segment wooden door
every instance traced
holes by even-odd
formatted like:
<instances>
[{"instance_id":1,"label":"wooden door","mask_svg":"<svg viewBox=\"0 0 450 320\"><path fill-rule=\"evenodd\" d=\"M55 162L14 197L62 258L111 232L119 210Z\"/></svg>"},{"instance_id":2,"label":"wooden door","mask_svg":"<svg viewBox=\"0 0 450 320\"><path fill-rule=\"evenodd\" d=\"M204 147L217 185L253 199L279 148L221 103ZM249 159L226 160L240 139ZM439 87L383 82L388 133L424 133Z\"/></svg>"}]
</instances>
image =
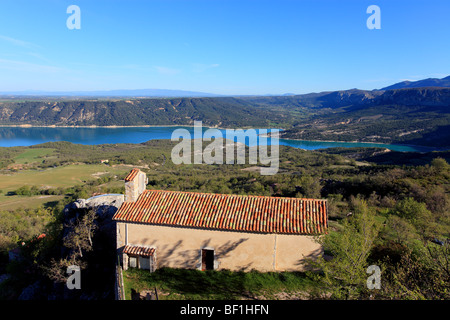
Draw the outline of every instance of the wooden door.
<instances>
[{"instance_id":1,"label":"wooden door","mask_svg":"<svg viewBox=\"0 0 450 320\"><path fill-rule=\"evenodd\" d=\"M202 271L209 270L213 270L214 268L214 250L204 249L202 249Z\"/></svg>"}]
</instances>

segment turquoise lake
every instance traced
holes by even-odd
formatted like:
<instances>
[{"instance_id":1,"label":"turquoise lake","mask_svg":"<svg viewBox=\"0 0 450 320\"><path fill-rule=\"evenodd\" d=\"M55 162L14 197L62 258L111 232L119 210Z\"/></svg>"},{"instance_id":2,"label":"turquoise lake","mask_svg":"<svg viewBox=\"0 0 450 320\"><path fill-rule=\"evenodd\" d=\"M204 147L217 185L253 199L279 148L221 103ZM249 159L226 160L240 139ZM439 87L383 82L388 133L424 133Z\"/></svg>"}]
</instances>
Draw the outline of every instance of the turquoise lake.
<instances>
[{"instance_id":1,"label":"turquoise lake","mask_svg":"<svg viewBox=\"0 0 450 320\"><path fill-rule=\"evenodd\" d=\"M78 144L94 145L101 144L132 143L140 143L156 139L171 139L173 131L178 128L187 129L193 135L194 127L162 127L119 127L115 128L101 127L89 128L91 127L0 127L0 147L23 146L29 146L54 141L67 141ZM307 150L311 150L334 147L381 147L396 151L409 152L416 151L421 152L438 150L434 148L416 146L369 143L337 142L311 141L305 141L280 139L279 144ZM226 136L226 129L220 129L225 139ZM254 129L259 133L259 129ZM209 128L203 128L204 131Z\"/></svg>"}]
</instances>

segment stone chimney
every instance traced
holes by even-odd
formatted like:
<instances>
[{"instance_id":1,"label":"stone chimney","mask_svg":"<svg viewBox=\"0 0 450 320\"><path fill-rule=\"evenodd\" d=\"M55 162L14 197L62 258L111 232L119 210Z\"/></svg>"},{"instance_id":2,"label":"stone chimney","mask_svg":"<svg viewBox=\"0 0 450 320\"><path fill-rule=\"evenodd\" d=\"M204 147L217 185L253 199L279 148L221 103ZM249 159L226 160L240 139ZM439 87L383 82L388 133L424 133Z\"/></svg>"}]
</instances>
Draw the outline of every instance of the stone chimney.
<instances>
[{"instance_id":1,"label":"stone chimney","mask_svg":"<svg viewBox=\"0 0 450 320\"><path fill-rule=\"evenodd\" d=\"M125 179L125 202L135 202L143 191L145 190L148 182L148 178L147 178L145 173L135 168L129 173Z\"/></svg>"}]
</instances>

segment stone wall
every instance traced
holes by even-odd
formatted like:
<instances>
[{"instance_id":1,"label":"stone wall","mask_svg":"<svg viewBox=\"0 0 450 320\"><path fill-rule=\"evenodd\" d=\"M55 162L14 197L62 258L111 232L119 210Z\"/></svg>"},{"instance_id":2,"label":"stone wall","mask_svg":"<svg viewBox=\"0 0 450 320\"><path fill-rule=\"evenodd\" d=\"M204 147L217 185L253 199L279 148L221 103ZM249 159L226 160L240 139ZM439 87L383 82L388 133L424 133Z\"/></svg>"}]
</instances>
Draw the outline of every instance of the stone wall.
<instances>
[{"instance_id":1,"label":"stone wall","mask_svg":"<svg viewBox=\"0 0 450 320\"><path fill-rule=\"evenodd\" d=\"M139 196L146 188L147 182L148 184L148 179L145 173L141 171L139 171L139 172L133 180L125 182L125 201L129 202L133 202L137 200Z\"/></svg>"},{"instance_id":2,"label":"stone wall","mask_svg":"<svg viewBox=\"0 0 450 320\"><path fill-rule=\"evenodd\" d=\"M214 250L214 269L242 270L247 271L254 269L265 272L272 271L300 271L304 269L301 262L304 257L315 257L322 252L322 247L314 241L313 236L299 235L248 233L164 226L117 222L117 246L119 250L126 244L150 247L155 247L157 256L156 262L157 268L164 267L201 269L201 249L207 249ZM124 254L124 268L128 260Z\"/></svg>"}]
</instances>

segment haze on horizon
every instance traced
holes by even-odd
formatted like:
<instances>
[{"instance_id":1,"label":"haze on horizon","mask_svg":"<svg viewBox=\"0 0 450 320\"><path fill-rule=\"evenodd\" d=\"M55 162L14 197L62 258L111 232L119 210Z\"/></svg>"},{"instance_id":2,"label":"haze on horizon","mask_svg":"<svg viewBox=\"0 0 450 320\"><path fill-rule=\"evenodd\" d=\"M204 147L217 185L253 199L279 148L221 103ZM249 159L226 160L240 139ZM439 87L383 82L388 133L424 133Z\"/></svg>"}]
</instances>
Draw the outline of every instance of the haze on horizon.
<instances>
[{"instance_id":1,"label":"haze on horizon","mask_svg":"<svg viewBox=\"0 0 450 320\"><path fill-rule=\"evenodd\" d=\"M297 94L355 88L371 90L381 88L401 81L447 77L450 73L450 43L449 2L445 0L381 1L283 0L278 1L194 0L152 0L118 1L97 0L57 1L3 0L0 5L0 92L29 91L88 91L158 89L193 91L225 95L257 95L293 93ZM71 30L66 27L67 9L73 3L81 8L81 30ZM365 26L370 14L366 13L367 6L377 4L381 10L381 30L370 30Z\"/></svg>"}]
</instances>

